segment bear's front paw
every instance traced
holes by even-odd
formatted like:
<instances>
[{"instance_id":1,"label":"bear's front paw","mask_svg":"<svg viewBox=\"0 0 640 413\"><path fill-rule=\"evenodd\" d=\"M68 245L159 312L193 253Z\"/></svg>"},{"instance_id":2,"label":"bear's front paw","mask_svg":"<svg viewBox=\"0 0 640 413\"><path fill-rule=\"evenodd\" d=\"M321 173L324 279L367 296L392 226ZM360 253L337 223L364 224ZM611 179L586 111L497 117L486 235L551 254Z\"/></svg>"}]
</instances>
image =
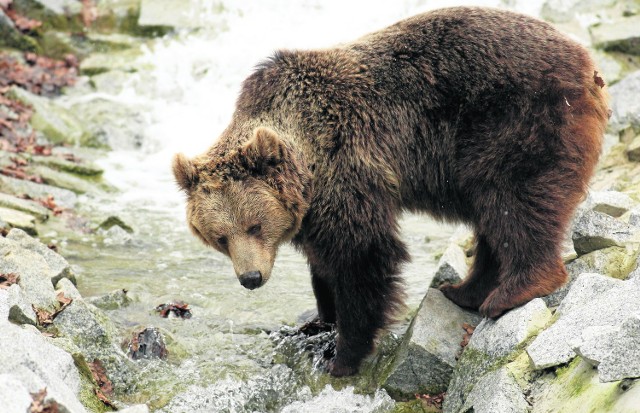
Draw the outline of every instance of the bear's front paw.
<instances>
[{"instance_id":1,"label":"bear's front paw","mask_svg":"<svg viewBox=\"0 0 640 413\"><path fill-rule=\"evenodd\" d=\"M329 362L328 370L331 375L335 377L341 377L350 376L356 374L358 371L357 367L350 366L341 362L338 359L334 358Z\"/></svg>"}]
</instances>

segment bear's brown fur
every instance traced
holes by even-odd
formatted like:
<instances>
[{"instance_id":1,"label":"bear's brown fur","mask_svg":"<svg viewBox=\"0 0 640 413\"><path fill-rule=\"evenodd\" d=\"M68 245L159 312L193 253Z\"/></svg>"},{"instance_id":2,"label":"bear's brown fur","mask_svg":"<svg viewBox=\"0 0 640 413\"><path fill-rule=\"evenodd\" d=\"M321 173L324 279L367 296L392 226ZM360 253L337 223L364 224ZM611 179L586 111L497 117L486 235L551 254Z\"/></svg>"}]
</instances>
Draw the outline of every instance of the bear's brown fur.
<instances>
[{"instance_id":1,"label":"bear's brown fur","mask_svg":"<svg viewBox=\"0 0 640 413\"><path fill-rule=\"evenodd\" d=\"M231 124L207 152L193 161L178 155L174 162L175 176L188 195L188 224L203 241L230 256L242 284L252 289L268 280L278 244L290 239L308 258L320 319L338 324L337 352L328 369L336 376L355 373L363 357L373 349L375 336L401 304L400 267L410 257L398 233L397 217L403 210L427 212L439 219L462 222L474 227L477 241L475 261L467 279L459 285L442 287L444 294L459 305L479 310L484 316L495 317L536 297L547 295L564 283L567 275L560 257L560 244L574 210L583 196L597 161L608 112L600 80L586 50L543 22L511 12L478 8L448 8L416 16L348 44L324 50L278 52L245 80Z\"/></svg>"}]
</instances>

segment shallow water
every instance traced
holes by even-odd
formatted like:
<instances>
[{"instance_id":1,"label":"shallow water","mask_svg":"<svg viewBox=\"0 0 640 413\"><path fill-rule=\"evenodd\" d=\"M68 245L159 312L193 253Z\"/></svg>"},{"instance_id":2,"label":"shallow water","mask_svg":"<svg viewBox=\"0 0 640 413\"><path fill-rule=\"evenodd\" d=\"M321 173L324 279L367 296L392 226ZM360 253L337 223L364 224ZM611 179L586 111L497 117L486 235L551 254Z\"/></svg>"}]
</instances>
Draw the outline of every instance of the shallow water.
<instances>
[{"instance_id":1,"label":"shallow water","mask_svg":"<svg viewBox=\"0 0 640 413\"><path fill-rule=\"evenodd\" d=\"M246 411L277 410L290 403L283 411L327 411L339 400L357 400L358 409L339 402L344 411L385 411L390 402L383 393L359 400L347 389L338 392L328 389L315 398L284 367L270 366L272 345L265 332L284 324L294 324L301 313L315 306L305 259L288 245L281 248L270 281L256 292L241 287L227 258L201 245L188 231L184 221L183 197L177 190L170 172L171 155L179 151L191 156L204 151L216 138L230 118L241 81L250 73L253 66L278 48L304 48L323 47L354 38L421 11L458 2L401 1L372 3L367 1L309 0L295 2L271 0L225 2L222 10L209 16L210 28L155 41L143 48L138 64L153 69L132 74L124 89L108 98L127 105L143 114L142 147L134 150L117 148L99 163L106 169L105 178L122 192L86 203L85 208L98 209L103 215L116 214L135 229L132 239L123 245L95 234L64 241L63 252L78 270L82 295L93 296L124 287L135 300L131 306L108 312L119 325L126 328L153 325L162 328L168 335L172 352L168 362L146 362L138 390L124 399L149 403L155 407L163 406L171 395L190 389L168 411L186 411L189 402L202 399L201 409L211 411ZM416 308L427 289L439 254L443 251L454 228L431 221L427 216L406 215L402 220L402 235L410 250L413 261L404 268L409 308ZM188 320L161 319L152 311L156 305L178 299L189 303L194 317ZM280 399L279 403L252 405L246 387L265 396ZM470 4L497 5L498 1L487 0Z\"/></svg>"}]
</instances>

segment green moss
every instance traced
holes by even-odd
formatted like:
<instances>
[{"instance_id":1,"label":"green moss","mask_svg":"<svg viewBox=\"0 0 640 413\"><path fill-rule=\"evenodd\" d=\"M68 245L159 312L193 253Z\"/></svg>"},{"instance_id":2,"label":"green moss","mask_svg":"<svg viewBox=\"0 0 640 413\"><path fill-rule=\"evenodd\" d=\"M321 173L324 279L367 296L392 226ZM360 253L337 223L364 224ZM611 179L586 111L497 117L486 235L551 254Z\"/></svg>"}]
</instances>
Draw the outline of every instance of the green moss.
<instances>
[{"instance_id":1,"label":"green moss","mask_svg":"<svg viewBox=\"0 0 640 413\"><path fill-rule=\"evenodd\" d=\"M611 277L619 279L626 279L627 277L635 267L637 258L640 252L638 245L632 244L623 247L611 247L600 250L594 251L581 257L589 267L596 268L602 273Z\"/></svg>"},{"instance_id":2,"label":"green moss","mask_svg":"<svg viewBox=\"0 0 640 413\"><path fill-rule=\"evenodd\" d=\"M410 401L397 403L394 408L393 413L436 413L442 411L434 406L429 406L421 400L417 399Z\"/></svg>"},{"instance_id":3,"label":"green moss","mask_svg":"<svg viewBox=\"0 0 640 413\"><path fill-rule=\"evenodd\" d=\"M86 360L82 354L73 352L72 357L81 377L81 387L79 393L79 399L85 408L92 412L108 412L112 410L101 401L96 395L95 390L98 385L95 381Z\"/></svg>"}]
</instances>

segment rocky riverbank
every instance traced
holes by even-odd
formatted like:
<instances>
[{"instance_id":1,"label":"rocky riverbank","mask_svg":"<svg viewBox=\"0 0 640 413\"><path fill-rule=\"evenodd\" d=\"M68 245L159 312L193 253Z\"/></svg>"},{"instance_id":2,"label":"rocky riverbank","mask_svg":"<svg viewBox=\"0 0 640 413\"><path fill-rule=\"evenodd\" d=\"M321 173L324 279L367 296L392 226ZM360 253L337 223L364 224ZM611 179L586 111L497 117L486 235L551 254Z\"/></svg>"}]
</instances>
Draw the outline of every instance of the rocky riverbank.
<instances>
[{"instance_id":1,"label":"rocky riverbank","mask_svg":"<svg viewBox=\"0 0 640 413\"><path fill-rule=\"evenodd\" d=\"M186 13L167 12L183 6L179 2L127 0L92 1L0 0L0 229L0 385L0 405L5 412L110 411L144 412L160 408L165 412L196 411L268 411L411 412L640 412L640 157L640 53L638 49L640 5L637 1L546 1L540 15L591 48L611 96L612 115L599 170L567 236L564 258L572 280L561 290L512 311L494 322L454 306L436 289L429 290L410 322L381 337L378 352L367 361L359 377L332 380L323 370L323 358L330 353L334 332L324 326L275 328L258 326L241 334L268 335L274 352L264 376L208 387L212 382L151 395L140 378L156 374L145 359L166 357L165 340L170 353L181 357L189 351L162 329L135 330L114 323L110 312L133 301L122 289L84 298L76 287L84 282L63 256L73 256L75 247L93 248L131 243L133 227L93 206L115 189L102 178L104 170L95 164L113 148L138 148L145 139L141 132L145 108L127 106L112 97L126 90L132 77L146 71L143 51L156 35L172 36L174 30L196 30L208 20L193 17L219 13L223 7L194 2L197 9ZM443 251L431 287L463 278L474 255L469 231L461 227Z\"/></svg>"}]
</instances>

